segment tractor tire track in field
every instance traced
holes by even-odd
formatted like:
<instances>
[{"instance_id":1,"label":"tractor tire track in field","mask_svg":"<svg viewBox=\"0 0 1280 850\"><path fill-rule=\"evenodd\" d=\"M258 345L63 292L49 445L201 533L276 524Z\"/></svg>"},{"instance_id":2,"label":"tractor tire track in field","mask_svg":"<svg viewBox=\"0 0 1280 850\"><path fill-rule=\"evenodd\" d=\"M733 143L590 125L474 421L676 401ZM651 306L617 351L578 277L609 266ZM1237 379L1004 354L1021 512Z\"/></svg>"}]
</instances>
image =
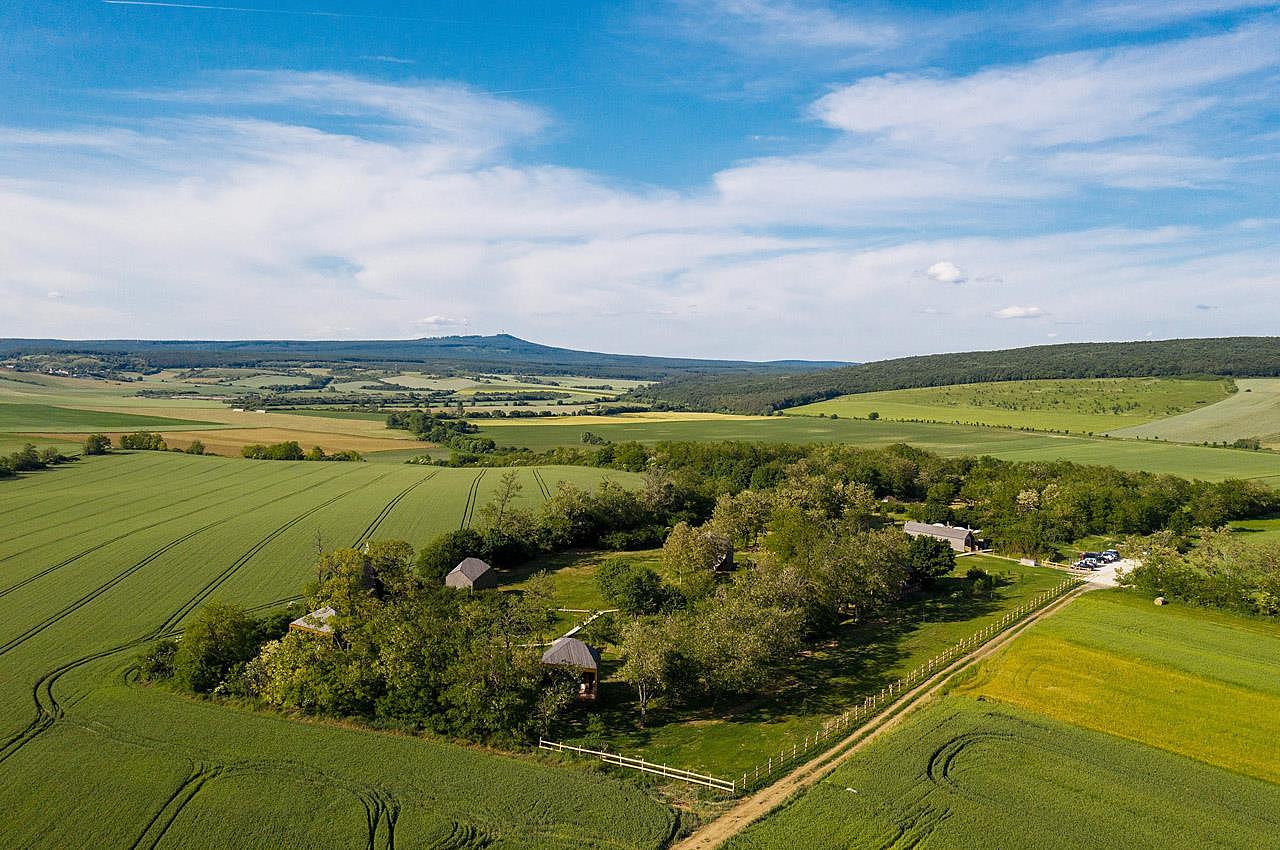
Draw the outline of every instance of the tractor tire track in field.
<instances>
[{"instance_id":1,"label":"tractor tire track in field","mask_svg":"<svg viewBox=\"0 0 1280 850\"><path fill-rule=\"evenodd\" d=\"M371 539L383 522L406 496L415 489L438 475L438 469L430 473L403 490L390 501L369 524L357 538L353 546L357 548L366 541Z\"/></svg>"},{"instance_id":2,"label":"tractor tire track in field","mask_svg":"<svg viewBox=\"0 0 1280 850\"><path fill-rule=\"evenodd\" d=\"M479 486L487 470L481 470L472 482L470 486L461 521L460 529L465 529L470 526L474 516L474 512L477 499Z\"/></svg>"},{"instance_id":3,"label":"tractor tire track in field","mask_svg":"<svg viewBox=\"0 0 1280 850\"><path fill-rule=\"evenodd\" d=\"M34 485L40 487L39 494L42 498L24 501L0 510L0 517L37 507L58 498L68 491L80 490L87 486L97 486L127 474L133 474L153 468L163 468L164 461L151 458L153 462L145 465L141 470L136 466L111 469L109 475L95 476L86 479L87 474L74 478L74 466L64 466L60 468L73 475L72 482L60 482L65 486L58 486L41 482ZM43 470L44 474L55 470Z\"/></svg>"},{"instance_id":4,"label":"tractor tire track in field","mask_svg":"<svg viewBox=\"0 0 1280 850\"><path fill-rule=\"evenodd\" d=\"M75 600L13 638L0 644L0 656L5 654L91 602L179 545L214 527L229 522L250 511L260 510L278 501L292 497L330 482L332 477L308 486L274 498L241 512L212 521L168 542Z\"/></svg>"},{"instance_id":5,"label":"tractor tire track in field","mask_svg":"<svg viewBox=\"0 0 1280 850\"><path fill-rule=\"evenodd\" d=\"M306 510L282 524L261 538L244 553L219 573L164 621L150 636L154 638L173 628L184 618L268 545L295 525L336 502L360 490L375 484L390 475L389 471L343 492Z\"/></svg>"},{"instance_id":6,"label":"tractor tire track in field","mask_svg":"<svg viewBox=\"0 0 1280 850\"><path fill-rule=\"evenodd\" d=\"M67 672L101 658L141 646L156 639L180 633L175 627L182 618L269 543L293 525L355 491L386 478L387 472L305 511L268 534L212 581L207 584L165 621L146 635L124 644L70 661L43 674L33 685L32 694L35 705L35 717L26 727L0 744L0 764L64 716L63 711L53 691L54 684ZM92 592L8 644L0 646L0 655L42 631L152 561L181 543L218 524L231 520L234 516L210 523L160 548ZM329 482L330 478L276 499L288 498Z\"/></svg>"},{"instance_id":7,"label":"tractor tire track in field","mask_svg":"<svg viewBox=\"0 0 1280 850\"><path fill-rule=\"evenodd\" d=\"M244 483L237 477L226 484L222 484L173 502L164 503L164 509L169 509L173 507L217 494L240 486ZM190 516L194 513L199 513L205 509L218 507L241 498L241 494L237 493L231 497L222 501L213 503L208 506L176 516L167 517L150 525L141 526L121 535L116 539L150 529L167 522ZM0 564L20 556L62 541L76 538L83 535L83 531L71 531L73 532L50 540L43 540L37 544L17 552L11 552L0 559ZM116 522L127 520L135 520L139 517L143 517L156 512L156 508L146 508L126 516L117 516L111 517L111 521ZM311 477L324 470L308 470L300 477ZM99 515L95 514L84 518L92 518ZM232 472L239 472L239 470L232 470ZM110 513L110 511L105 511L101 513Z\"/></svg>"},{"instance_id":8,"label":"tractor tire track in field","mask_svg":"<svg viewBox=\"0 0 1280 850\"><path fill-rule=\"evenodd\" d=\"M157 521L125 532L107 540L100 542L30 576L0 590L0 599L24 586L103 548L128 537L168 523L189 517L240 499L243 495L237 492L235 495L178 515L167 516ZM86 532L74 532L60 538L54 539L1 558L1 562L48 545L81 536ZM186 498L171 502L164 507L170 508L232 488L235 484L216 488ZM155 511L152 510L146 510L122 519L132 519ZM334 475L329 480L338 476Z\"/></svg>"},{"instance_id":9,"label":"tractor tire track in field","mask_svg":"<svg viewBox=\"0 0 1280 850\"><path fill-rule=\"evenodd\" d=\"M540 471L536 467L532 467L531 470L535 482L541 491L544 499L551 499L551 492Z\"/></svg>"},{"instance_id":10,"label":"tractor tire track in field","mask_svg":"<svg viewBox=\"0 0 1280 850\"><path fill-rule=\"evenodd\" d=\"M67 506L63 505L42 514L23 514L20 521L24 524L66 511ZM121 493L109 493L98 497L77 503L76 507L78 511L89 505L106 500L120 501ZM74 522L81 522L108 514L114 509L114 505L109 508L91 513L77 513ZM211 467L209 471L223 474L212 476L213 481L238 475L238 470L231 467L215 468ZM186 486L206 478L207 470L184 481ZM0 545L28 535L23 531L5 538L0 538ZM147 513L147 510L120 518L116 521L128 520ZM45 541L40 545L47 545L61 541L65 537L54 540ZM219 488L215 488L204 492L216 492ZM167 503L167 507L175 503ZM210 483L204 480L204 484Z\"/></svg>"},{"instance_id":11,"label":"tractor tire track in field","mask_svg":"<svg viewBox=\"0 0 1280 850\"><path fill-rule=\"evenodd\" d=\"M159 844L187 804L195 797L209 780L220 774L217 768L208 768L200 764L195 764L190 773L164 803L148 822L140 835L130 846L130 850L154 850Z\"/></svg>"}]
</instances>

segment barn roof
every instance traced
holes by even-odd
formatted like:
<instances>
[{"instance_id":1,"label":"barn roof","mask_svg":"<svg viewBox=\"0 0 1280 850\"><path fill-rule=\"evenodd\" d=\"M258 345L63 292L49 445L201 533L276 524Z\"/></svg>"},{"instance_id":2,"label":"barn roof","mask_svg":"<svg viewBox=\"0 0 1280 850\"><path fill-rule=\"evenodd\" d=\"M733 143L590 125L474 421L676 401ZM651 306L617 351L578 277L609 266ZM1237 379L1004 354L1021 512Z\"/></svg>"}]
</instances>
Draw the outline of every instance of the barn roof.
<instances>
[{"instance_id":1,"label":"barn roof","mask_svg":"<svg viewBox=\"0 0 1280 850\"><path fill-rule=\"evenodd\" d=\"M600 662L599 651L578 639L570 637L560 637L542 654L542 664L571 667L577 669L598 670Z\"/></svg>"},{"instance_id":2,"label":"barn roof","mask_svg":"<svg viewBox=\"0 0 1280 850\"><path fill-rule=\"evenodd\" d=\"M460 574L464 576L469 580L473 582L479 577L492 570L492 567L482 560L474 557L468 557L461 561L449 574Z\"/></svg>"},{"instance_id":3,"label":"barn roof","mask_svg":"<svg viewBox=\"0 0 1280 850\"><path fill-rule=\"evenodd\" d=\"M327 606L311 612L291 622L289 628L298 628L323 634L333 634L334 629L330 622L337 614L334 608Z\"/></svg>"},{"instance_id":4,"label":"barn roof","mask_svg":"<svg viewBox=\"0 0 1280 850\"><path fill-rule=\"evenodd\" d=\"M979 530L963 527L946 525L939 523L930 524L912 521L907 521L904 525L904 532L911 534L922 534L943 539L964 540L971 534L976 534Z\"/></svg>"}]
</instances>

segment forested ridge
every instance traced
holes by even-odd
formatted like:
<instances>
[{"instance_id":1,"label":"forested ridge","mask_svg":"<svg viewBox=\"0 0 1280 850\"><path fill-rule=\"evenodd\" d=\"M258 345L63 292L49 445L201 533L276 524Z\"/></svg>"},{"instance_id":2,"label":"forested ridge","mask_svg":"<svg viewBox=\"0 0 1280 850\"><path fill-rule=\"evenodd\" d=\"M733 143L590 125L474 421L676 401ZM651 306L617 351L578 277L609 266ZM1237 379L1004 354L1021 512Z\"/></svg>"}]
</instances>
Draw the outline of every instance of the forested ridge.
<instances>
[{"instance_id":1,"label":"forested ridge","mask_svg":"<svg viewBox=\"0 0 1280 850\"><path fill-rule=\"evenodd\" d=\"M692 374L673 376L658 384L634 390L632 397L698 410L761 414L848 394L953 384L1019 380L1122 377L1217 376L1280 376L1280 337L1229 337L1110 343L1071 343L1002 350L914 356L792 375Z\"/></svg>"},{"instance_id":2,"label":"forested ridge","mask_svg":"<svg viewBox=\"0 0 1280 850\"><path fill-rule=\"evenodd\" d=\"M538 344L506 334L433 337L409 340L98 340L0 339L0 360L49 355L66 356L79 370L120 371L146 371L150 369L251 366L283 368L330 363L356 363L369 367L393 368L410 367L441 371L460 370L506 372L513 369L543 373L653 380L692 370L703 373L738 372L794 372L843 365L837 362L788 360L762 362L616 354L578 350Z\"/></svg>"}]
</instances>

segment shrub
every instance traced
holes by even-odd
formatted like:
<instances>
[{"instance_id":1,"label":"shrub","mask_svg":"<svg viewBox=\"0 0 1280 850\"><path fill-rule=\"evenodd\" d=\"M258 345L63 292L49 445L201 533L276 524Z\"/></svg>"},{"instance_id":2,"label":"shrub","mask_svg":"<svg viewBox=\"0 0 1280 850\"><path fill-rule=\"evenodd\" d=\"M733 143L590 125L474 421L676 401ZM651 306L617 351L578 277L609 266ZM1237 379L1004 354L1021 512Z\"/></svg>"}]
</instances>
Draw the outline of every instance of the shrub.
<instances>
[{"instance_id":1,"label":"shrub","mask_svg":"<svg viewBox=\"0 0 1280 850\"><path fill-rule=\"evenodd\" d=\"M256 656L260 642L260 623L237 605L226 603L210 603L199 610L185 631L178 645L172 662L173 678L180 686L199 693L210 692L225 680L234 669Z\"/></svg>"},{"instance_id":2,"label":"shrub","mask_svg":"<svg viewBox=\"0 0 1280 850\"><path fill-rule=\"evenodd\" d=\"M154 644L139 657L139 672L142 680L150 682L171 679L174 673L173 662L178 649L178 641L171 639L165 639Z\"/></svg>"},{"instance_id":3,"label":"shrub","mask_svg":"<svg viewBox=\"0 0 1280 850\"><path fill-rule=\"evenodd\" d=\"M111 448L111 442L104 434L91 434L86 438L83 449L83 453L87 456L100 455L108 453Z\"/></svg>"}]
</instances>

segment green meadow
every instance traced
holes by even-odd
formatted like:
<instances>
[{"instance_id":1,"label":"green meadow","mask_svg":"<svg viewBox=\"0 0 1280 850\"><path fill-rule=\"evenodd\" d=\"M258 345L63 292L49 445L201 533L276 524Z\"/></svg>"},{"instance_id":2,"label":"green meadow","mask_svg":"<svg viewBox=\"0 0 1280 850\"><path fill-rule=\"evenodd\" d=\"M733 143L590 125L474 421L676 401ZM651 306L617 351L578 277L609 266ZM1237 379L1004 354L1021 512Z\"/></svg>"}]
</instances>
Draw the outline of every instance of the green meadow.
<instances>
[{"instance_id":1,"label":"green meadow","mask_svg":"<svg viewBox=\"0 0 1280 850\"><path fill-rule=\"evenodd\" d=\"M1154 378L1112 378L1104 379L1037 380L982 383L908 389L849 395L790 409L789 414L867 418L873 411L882 419L1007 427L1092 434L1127 427L1192 411L1229 398L1228 381Z\"/></svg>"},{"instance_id":2,"label":"green meadow","mask_svg":"<svg viewBox=\"0 0 1280 850\"><path fill-rule=\"evenodd\" d=\"M262 611L288 606L311 576L315 549L354 545L366 539L405 539L419 545L441 532L464 525L497 484L497 473L402 465L263 462L157 453L135 453L93 458L0 482L0 805L0 846L101 847L221 846L326 847L657 848L665 844L675 825L672 812L626 781L422 737L375 732L237 709L138 685L130 667L139 650L158 636L175 633L206 600L231 600ZM562 479L591 487L605 476L631 483L629 475L579 468L543 468L535 471L550 488ZM522 499L531 504L543 497L533 469L526 469Z\"/></svg>"},{"instance_id":3,"label":"green meadow","mask_svg":"<svg viewBox=\"0 0 1280 850\"><path fill-rule=\"evenodd\" d=\"M1236 379L1239 391L1220 402L1179 415L1116 431L1115 435L1147 438L1158 437L1165 440L1185 442L1230 442L1243 438L1256 438L1265 446L1280 447L1280 379L1273 378Z\"/></svg>"}]
</instances>

